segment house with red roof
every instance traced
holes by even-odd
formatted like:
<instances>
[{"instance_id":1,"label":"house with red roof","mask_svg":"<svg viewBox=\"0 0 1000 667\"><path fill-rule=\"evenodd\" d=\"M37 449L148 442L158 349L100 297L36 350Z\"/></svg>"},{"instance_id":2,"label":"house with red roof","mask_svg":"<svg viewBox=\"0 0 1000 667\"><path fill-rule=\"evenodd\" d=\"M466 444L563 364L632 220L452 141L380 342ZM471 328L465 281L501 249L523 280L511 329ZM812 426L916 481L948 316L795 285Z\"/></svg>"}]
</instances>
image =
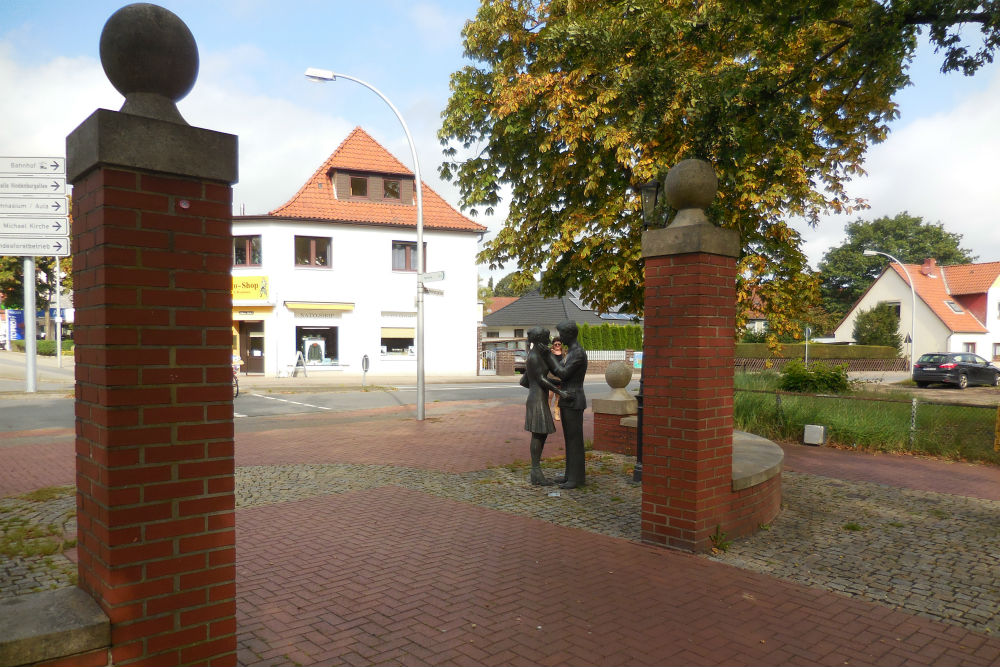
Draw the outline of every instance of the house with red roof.
<instances>
[{"instance_id":1,"label":"house with red roof","mask_svg":"<svg viewBox=\"0 0 1000 667\"><path fill-rule=\"evenodd\" d=\"M842 342L852 341L854 324L858 313L869 310L882 303L893 305L900 316L900 332L905 340L914 339L913 359L930 352L971 352L989 360L1000 359L1000 262L939 266L934 258L928 258L921 264L906 264L904 270L899 264L892 262L853 307L835 331L835 341ZM915 332L911 331L911 316L914 297L916 301ZM913 292L908 279L913 279Z\"/></svg>"},{"instance_id":2,"label":"house with red roof","mask_svg":"<svg viewBox=\"0 0 1000 667\"><path fill-rule=\"evenodd\" d=\"M309 373L361 372L363 357L368 356L370 373L388 375L416 373L417 214L414 173L358 126L287 202L265 215L233 217L233 348L245 371L282 377L304 366ZM486 228L463 216L424 183L422 187L424 273L444 272L444 279L424 284L424 366L426 374L475 375L477 366L477 326L479 318L476 259L477 243Z\"/></svg>"}]
</instances>

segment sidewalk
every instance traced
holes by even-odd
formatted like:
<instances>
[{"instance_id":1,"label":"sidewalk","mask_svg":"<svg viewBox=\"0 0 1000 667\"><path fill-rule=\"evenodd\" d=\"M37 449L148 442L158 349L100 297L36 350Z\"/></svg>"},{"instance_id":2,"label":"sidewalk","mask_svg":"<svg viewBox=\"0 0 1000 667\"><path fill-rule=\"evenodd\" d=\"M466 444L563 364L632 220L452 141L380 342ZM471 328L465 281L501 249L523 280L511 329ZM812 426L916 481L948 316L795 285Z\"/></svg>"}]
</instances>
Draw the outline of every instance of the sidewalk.
<instances>
[{"instance_id":1,"label":"sidewalk","mask_svg":"<svg viewBox=\"0 0 1000 667\"><path fill-rule=\"evenodd\" d=\"M1000 665L1000 593L998 589L1000 499L965 495L961 479L966 471L986 489L1000 487L999 468L790 446L784 478L785 509L770 528L713 556L693 556L637 543L639 493L627 480L631 461L615 455L591 455L587 487L554 495L527 483L527 442L521 406L472 401L428 405L428 419L418 423L404 407L314 416L306 426L275 417L237 435L237 585L239 656L242 665L404 664L408 665L837 664ZM14 434L0 448L0 497L22 492L13 488L73 483L73 436L67 428ZM48 503L30 505L41 518L73 502L69 494ZM44 585L69 585L68 576L50 568ZM562 454L561 432L546 442L545 456ZM11 595L10 568L0 571L0 595ZM0 507L21 507L30 501L6 498ZM550 476L562 462L548 463Z\"/></svg>"}]
</instances>

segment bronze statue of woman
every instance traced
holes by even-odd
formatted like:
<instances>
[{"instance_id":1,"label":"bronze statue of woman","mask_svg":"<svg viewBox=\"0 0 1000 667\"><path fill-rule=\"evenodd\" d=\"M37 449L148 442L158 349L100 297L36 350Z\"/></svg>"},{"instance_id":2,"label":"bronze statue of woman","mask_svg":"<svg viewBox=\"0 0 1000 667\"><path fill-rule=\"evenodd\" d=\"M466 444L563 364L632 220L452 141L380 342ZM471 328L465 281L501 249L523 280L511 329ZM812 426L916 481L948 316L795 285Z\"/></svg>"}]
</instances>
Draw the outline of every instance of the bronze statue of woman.
<instances>
[{"instance_id":1,"label":"bronze statue of woman","mask_svg":"<svg viewBox=\"0 0 1000 667\"><path fill-rule=\"evenodd\" d=\"M526 402L525 429L532 434L530 444L531 465L530 482L535 485L552 485L552 481L545 478L540 466L541 456L547 435L556 431L549 404L549 391L553 391L565 399L568 395L556 386L547 376L549 368L547 360L548 353L549 331L542 327L534 327L528 331L527 337L530 348L526 359L525 370L520 383L529 390Z\"/></svg>"}]
</instances>

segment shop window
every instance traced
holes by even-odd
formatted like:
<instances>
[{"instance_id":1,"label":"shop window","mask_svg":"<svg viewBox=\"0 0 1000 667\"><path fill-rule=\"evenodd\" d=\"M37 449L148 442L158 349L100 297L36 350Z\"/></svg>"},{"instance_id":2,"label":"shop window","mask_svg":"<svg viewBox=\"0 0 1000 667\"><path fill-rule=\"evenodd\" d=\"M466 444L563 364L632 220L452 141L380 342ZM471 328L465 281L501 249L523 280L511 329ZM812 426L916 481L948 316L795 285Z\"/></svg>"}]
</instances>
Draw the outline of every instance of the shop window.
<instances>
[{"instance_id":1,"label":"shop window","mask_svg":"<svg viewBox=\"0 0 1000 667\"><path fill-rule=\"evenodd\" d=\"M392 270L397 271L417 271L416 243L415 242L392 241ZM425 242L424 247L424 264L426 267L426 257L427 245Z\"/></svg>"},{"instance_id":2,"label":"shop window","mask_svg":"<svg viewBox=\"0 0 1000 667\"><path fill-rule=\"evenodd\" d=\"M409 356L415 354L415 328L407 327L383 327L381 331L381 337L380 342L381 350L381 354L385 356L404 355Z\"/></svg>"},{"instance_id":3,"label":"shop window","mask_svg":"<svg viewBox=\"0 0 1000 667\"><path fill-rule=\"evenodd\" d=\"M351 196L356 197L368 197L368 178L353 176L350 178Z\"/></svg>"},{"instance_id":4,"label":"shop window","mask_svg":"<svg viewBox=\"0 0 1000 667\"><path fill-rule=\"evenodd\" d=\"M262 254L261 251L261 235L251 235L249 236L233 236L233 266L260 266Z\"/></svg>"},{"instance_id":5,"label":"shop window","mask_svg":"<svg viewBox=\"0 0 1000 667\"><path fill-rule=\"evenodd\" d=\"M301 352L307 365L332 365L338 363L338 327L311 327L299 326L295 328L296 351Z\"/></svg>"},{"instance_id":6,"label":"shop window","mask_svg":"<svg viewBox=\"0 0 1000 667\"><path fill-rule=\"evenodd\" d=\"M327 237L317 237L295 236L295 262L296 266L305 266L328 267L330 263L330 252L331 240Z\"/></svg>"},{"instance_id":7,"label":"shop window","mask_svg":"<svg viewBox=\"0 0 1000 667\"><path fill-rule=\"evenodd\" d=\"M383 182L383 198L391 200L399 200L401 196L400 181L395 179L385 179Z\"/></svg>"}]
</instances>

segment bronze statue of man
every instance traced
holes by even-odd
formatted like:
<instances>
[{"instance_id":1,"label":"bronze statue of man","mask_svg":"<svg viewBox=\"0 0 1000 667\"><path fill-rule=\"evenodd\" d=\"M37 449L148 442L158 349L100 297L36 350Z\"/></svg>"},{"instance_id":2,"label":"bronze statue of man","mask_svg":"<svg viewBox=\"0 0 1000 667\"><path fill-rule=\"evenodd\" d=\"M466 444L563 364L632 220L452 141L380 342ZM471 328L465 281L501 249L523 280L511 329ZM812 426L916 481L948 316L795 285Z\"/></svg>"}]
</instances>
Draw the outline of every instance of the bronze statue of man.
<instances>
[{"instance_id":1,"label":"bronze statue of man","mask_svg":"<svg viewBox=\"0 0 1000 667\"><path fill-rule=\"evenodd\" d=\"M557 325L557 330L562 341L564 351L561 360L549 352L546 359L551 372L561 380L560 386L565 395L560 398L559 405L566 450L566 462L565 473L562 478L556 476L556 482L561 482L560 488L572 489L585 484L585 461L583 427L583 414L586 407L586 397L584 391L584 382L588 364L587 354L578 341L578 328L575 322L567 320Z\"/></svg>"}]
</instances>

